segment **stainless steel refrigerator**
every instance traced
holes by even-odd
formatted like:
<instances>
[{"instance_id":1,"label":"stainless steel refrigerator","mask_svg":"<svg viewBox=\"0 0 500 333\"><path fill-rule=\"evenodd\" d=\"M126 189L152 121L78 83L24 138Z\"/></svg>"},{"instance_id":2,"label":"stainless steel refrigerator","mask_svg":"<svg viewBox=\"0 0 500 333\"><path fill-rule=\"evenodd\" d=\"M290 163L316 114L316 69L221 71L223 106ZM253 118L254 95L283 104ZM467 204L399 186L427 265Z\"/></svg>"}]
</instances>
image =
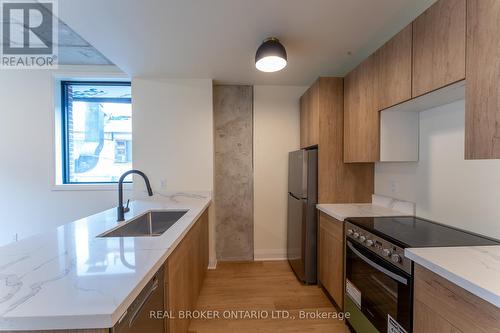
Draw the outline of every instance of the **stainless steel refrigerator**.
<instances>
[{"instance_id":1,"label":"stainless steel refrigerator","mask_svg":"<svg viewBox=\"0 0 500 333\"><path fill-rule=\"evenodd\" d=\"M316 209L317 199L317 195L318 153L316 149L310 150L300 150L289 153L288 196L287 253L288 260L297 277L303 282L309 284L315 284L317 279L317 213Z\"/></svg>"}]
</instances>

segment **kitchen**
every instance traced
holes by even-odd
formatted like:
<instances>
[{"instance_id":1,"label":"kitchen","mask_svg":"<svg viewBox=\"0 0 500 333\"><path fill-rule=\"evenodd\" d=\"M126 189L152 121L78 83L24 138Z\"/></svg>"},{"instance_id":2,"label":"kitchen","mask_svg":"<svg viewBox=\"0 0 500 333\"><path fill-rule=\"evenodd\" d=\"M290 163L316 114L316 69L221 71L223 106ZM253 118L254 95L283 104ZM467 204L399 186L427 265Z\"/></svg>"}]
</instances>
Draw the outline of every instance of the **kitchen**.
<instances>
[{"instance_id":1,"label":"kitchen","mask_svg":"<svg viewBox=\"0 0 500 333\"><path fill-rule=\"evenodd\" d=\"M0 81L2 168L0 206L0 331L109 332L500 332L500 243L497 128L498 102L500 5L493 0L365 1L263 1L261 6L241 1L171 1L150 3L79 1L28 3L49 25L58 67L22 68L23 62L1 62ZM31 35L47 43L47 33L17 34L19 23L5 24L25 8L2 1L4 26L2 56L22 56L11 43Z\"/></svg>"}]
</instances>

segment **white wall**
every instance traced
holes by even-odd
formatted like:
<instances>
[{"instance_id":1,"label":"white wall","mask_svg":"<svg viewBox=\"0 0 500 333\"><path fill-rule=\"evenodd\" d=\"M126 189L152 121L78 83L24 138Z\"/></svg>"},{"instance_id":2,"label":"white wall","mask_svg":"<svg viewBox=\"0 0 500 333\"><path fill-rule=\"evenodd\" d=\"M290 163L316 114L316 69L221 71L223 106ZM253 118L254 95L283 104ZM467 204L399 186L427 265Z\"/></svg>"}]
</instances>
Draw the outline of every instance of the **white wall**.
<instances>
[{"instance_id":1,"label":"white wall","mask_svg":"<svg viewBox=\"0 0 500 333\"><path fill-rule=\"evenodd\" d=\"M213 112L212 81L208 79L171 79L133 78L132 83L132 98L134 116L133 121L133 159L134 167L145 172L148 176L155 191L163 192L178 191L213 191ZM212 265L215 257L213 235L213 211L211 211L210 226L211 247L210 254ZM139 180L134 185L134 196L139 197L143 196L144 187L143 182Z\"/></svg>"},{"instance_id":2,"label":"white wall","mask_svg":"<svg viewBox=\"0 0 500 333\"><path fill-rule=\"evenodd\" d=\"M464 160L464 100L425 111L420 113L420 147L418 163L377 163L375 170L375 192L380 194L416 202L418 216L454 226L500 239L500 160L480 160L468 161Z\"/></svg>"},{"instance_id":3,"label":"white wall","mask_svg":"<svg viewBox=\"0 0 500 333\"><path fill-rule=\"evenodd\" d=\"M67 67L61 66L60 70L55 71L45 70L2 70L0 74L0 228L0 245L12 242L16 234L21 239L82 217L113 207L116 203L116 190L108 191L62 191L54 190L54 128L53 124L55 111L54 100L54 75L93 75L97 77L111 73L119 73L115 67L103 66L79 66Z\"/></svg>"},{"instance_id":4,"label":"white wall","mask_svg":"<svg viewBox=\"0 0 500 333\"><path fill-rule=\"evenodd\" d=\"M197 80L156 79L134 78L132 82L133 108L134 112L133 135L134 167L146 172L154 188L158 190L173 191L211 191L213 186L213 148L212 81L203 79ZM145 188L139 184L134 185L140 190Z\"/></svg>"},{"instance_id":5,"label":"white wall","mask_svg":"<svg viewBox=\"0 0 500 333\"><path fill-rule=\"evenodd\" d=\"M286 259L287 193L288 171L288 152L299 149L300 143L299 118L299 98L308 87L296 86L254 86L254 256L256 260L275 259Z\"/></svg>"}]
</instances>

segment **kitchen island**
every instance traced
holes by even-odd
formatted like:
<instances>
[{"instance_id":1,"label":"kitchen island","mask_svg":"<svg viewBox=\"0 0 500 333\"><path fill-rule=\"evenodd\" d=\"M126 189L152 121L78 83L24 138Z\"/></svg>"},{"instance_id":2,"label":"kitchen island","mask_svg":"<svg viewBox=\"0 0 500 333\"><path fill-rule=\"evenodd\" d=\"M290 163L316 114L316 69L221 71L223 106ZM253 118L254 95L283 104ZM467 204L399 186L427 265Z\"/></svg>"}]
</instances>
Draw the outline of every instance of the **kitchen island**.
<instances>
[{"instance_id":1,"label":"kitchen island","mask_svg":"<svg viewBox=\"0 0 500 333\"><path fill-rule=\"evenodd\" d=\"M64 225L54 230L19 241L0 248L0 330L38 330L111 328L115 325L148 282L162 266L173 251L207 209L211 201L210 192L188 192L157 195L151 200L130 202L130 212L125 214L126 222L116 222L116 207ZM160 236L154 237L115 237L101 238L97 236L151 210L189 210L176 223Z\"/></svg>"}]
</instances>

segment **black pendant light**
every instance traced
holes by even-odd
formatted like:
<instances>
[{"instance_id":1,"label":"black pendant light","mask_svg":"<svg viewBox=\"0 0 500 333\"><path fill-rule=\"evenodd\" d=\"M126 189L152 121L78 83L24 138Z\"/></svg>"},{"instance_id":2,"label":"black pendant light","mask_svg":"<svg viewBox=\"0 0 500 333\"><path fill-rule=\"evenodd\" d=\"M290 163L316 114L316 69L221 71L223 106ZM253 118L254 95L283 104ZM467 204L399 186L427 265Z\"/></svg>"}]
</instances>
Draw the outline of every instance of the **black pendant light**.
<instances>
[{"instance_id":1,"label":"black pendant light","mask_svg":"<svg viewBox=\"0 0 500 333\"><path fill-rule=\"evenodd\" d=\"M284 68L287 64L287 54L285 49L278 39L274 37L269 38L265 39L258 49L255 56L255 65L258 70L265 72L275 72L280 70Z\"/></svg>"}]
</instances>

